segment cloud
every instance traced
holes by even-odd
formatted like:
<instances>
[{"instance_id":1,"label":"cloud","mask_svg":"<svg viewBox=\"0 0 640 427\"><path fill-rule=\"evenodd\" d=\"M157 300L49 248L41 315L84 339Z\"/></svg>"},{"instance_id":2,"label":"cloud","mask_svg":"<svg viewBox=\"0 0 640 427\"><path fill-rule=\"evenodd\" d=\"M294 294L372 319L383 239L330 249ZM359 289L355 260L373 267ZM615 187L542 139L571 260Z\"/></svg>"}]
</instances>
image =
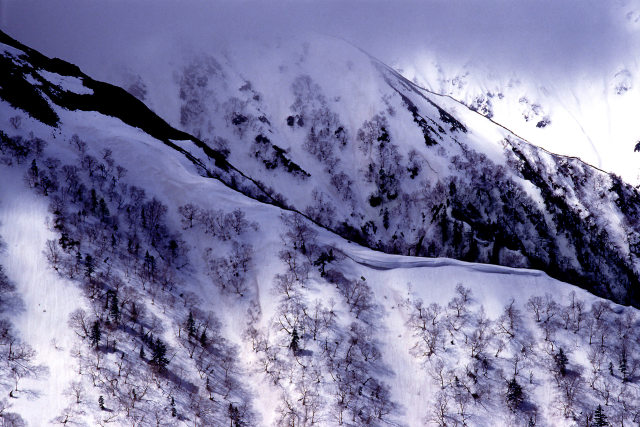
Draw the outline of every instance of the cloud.
<instances>
[{"instance_id":1,"label":"cloud","mask_svg":"<svg viewBox=\"0 0 640 427\"><path fill-rule=\"evenodd\" d=\"M296 1L217 1L213 2L156 0L134 1L111 0L107 1L66 0L50 2L25 0L18 2L10 0L0 4L0 26L16 38L48 54L75 62L98 77L109 61L142 59L144 55L162 54L162 44L178 42L204 47L208 44L230 43L297 37L301 34L320 33L344 38L388 63L405 64L427 56L458 64L470 63L489 64L492 69L523 74L574 75L605 67L615 67L638 56L638 37L632 21L635 4L629 1L581 0L496 0L474 1L445 0L369 1L300 0Z\"/></svg>"}]
</instances>

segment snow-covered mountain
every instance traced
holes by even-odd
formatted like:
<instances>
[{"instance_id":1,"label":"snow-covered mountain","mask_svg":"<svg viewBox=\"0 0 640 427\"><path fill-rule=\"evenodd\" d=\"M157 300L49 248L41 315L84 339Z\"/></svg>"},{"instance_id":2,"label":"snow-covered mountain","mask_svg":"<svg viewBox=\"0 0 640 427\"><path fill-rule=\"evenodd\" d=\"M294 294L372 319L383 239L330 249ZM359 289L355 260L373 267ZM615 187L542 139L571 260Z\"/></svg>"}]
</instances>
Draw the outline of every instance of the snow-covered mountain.
<instances>
[{"instance_id":1,"label":"snow-covered mountain","mask_svg":"<svg viewBox=\"0 0 640 427\"><path fill-rule=\"evenodd\" d=\"M523 35L513 35L514 44L521 43L522 62L528 65L530 69L507 62L496 52L495 57L488 55L471 59L451 58L441 52L429 52L429 46L409 58L400 59L394 65L401 70L404 76L421 86L442 94L450 95L485 116L505 126L528 141L556 153L579 157L584 161L608 172L617 174L633 185L640 183L639 158L636 145L640 140L640 129L634 113L640 108L638 81L640 70L637 59L639 51L638 36L640 9L637 1L622 0L589 5L582 8L574 3L575 19L564 26L556 22L546 22L542 19L532 28L523 29ZM603 20L616 29L615 35L598 26ZM549 40L540 47L536 48L536 39ZM579 25L586 27L573 39L569 33L580 32ZM534 62L541 56L546 59L541 65ZM514 23L504 23L509 29L514 30ZM553 51L546 55L539 53L542 49ZM566 14L560 13L559 20L567 19ZM571 1L564 4L571 11ZM578 64L570 63L575 57Z\"/></svg>"},{"instance_id":2,"label":"snow-covered mountain","mask_svg":"<svg viewBox=\"0 0 640 427\"><path fill-rule=\"evenodd\" d=\"M208 146L228 154L227 160L258 184L276 203L293 209L346 238L387 253L424 256L444 256L471 261L542 269L551 275L620 302L633 303L638 287L636 249L636 191L616 176L609 175L577 159L557 156L532 146L504 128L481 117L457 101L422 90L380 62L341 40L316 36L312 41L259 45L236 45L233 50L210 48L206 53L166 49L166 54L136 73L128 69L120 78L121 84L174 126L197 136ZM190 152L200 158L200 148L194 147Z\"/></svg>"},{"instance_id":3,"label":"snow-covered mountain","mask_svg":"<svg viewBox=\"0 0 640 427\"><path fill-rule=\"evenodd\" d=\"M342 41L320 37L304 42L168 55L146 69L121 75L121 88L93 80L71 64L46 57L2 34L0 64L0 148L1 154L0 231L3 241L1 285L0 384L9 396L0 405L3 423L106 425L591 425L606 418L617 424L639 422L637 309L602 300L638 305L638 191L630 185L575 158L557 156L532 145L452 99L423 90L376 59Z\"/></svg>"}]
</instances>

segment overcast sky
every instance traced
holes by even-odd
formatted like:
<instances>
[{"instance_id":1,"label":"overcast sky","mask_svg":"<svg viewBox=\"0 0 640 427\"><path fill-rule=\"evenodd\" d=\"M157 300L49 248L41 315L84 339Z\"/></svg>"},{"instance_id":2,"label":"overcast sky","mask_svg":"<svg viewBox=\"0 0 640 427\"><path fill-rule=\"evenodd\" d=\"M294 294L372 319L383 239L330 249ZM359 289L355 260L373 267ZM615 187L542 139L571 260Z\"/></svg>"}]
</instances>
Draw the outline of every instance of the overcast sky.
<instances>
[{"instance_id":1,"label":"overcast sky","mask_svg":"<svg viewBox=\"0 0 640 427\"><path fill-rule=\"evenodd\" d=\"M460 65L469 61L490 63L494 68L520 72L581 73L602 66L616 67L639 56L636 0L502 0L464 1L451 0L395 1L300 1L178 1L68 0L60 1L0 0L0 26L15 38L47 54L72 61L99 78L100 69L115 59L145 46L155 46L173 39L213 43L222 36L229 41L257 38L293 37L297 34L316 32L344 38L390 64L403 65L428 54Z\"/></svg>"}]
</instances>

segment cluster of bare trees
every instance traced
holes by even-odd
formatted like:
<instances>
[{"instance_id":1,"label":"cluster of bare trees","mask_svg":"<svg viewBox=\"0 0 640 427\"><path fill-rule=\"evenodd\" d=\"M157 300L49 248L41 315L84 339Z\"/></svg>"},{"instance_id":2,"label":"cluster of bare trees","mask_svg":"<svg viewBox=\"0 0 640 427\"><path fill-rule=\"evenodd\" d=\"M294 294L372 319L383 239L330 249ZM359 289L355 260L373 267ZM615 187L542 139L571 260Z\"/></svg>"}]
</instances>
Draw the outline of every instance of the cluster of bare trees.
<instances>
[{"instance_id":1,"label":"cluster of bare trees","mask_svg":"<svg viewBox=\"0 0 640 427\"><path fill-rule=\"evenodd\" d=\"M198 309L198 296L180 287L185 278L182 267L188 263L189 256L185 242L166 223L168 207L155 197L148 198L144 189L125 182L126 169L116 164L109 149L104 149L96 156L85 141L74 135L68 142L78 155L76 164L64 164L53 158L42 159L46 143L11 139L0 148L24 165L25 183L50 200L49 209L53 217L49 225L58 237L47 242L45 254L52 268L65 277L79 282L86 298L86 308L75 310L68 321L80 342L70 351L77 362L79 380L71 382L64 393L70 400L64 411L55 417L55 421L64 424L86 421L90 416L97 425L115 422L139 425L175 425L177 420L205 425L251 425L254 418L235 363L236 351L219 333L220 325L213 314ZM222 241L233 239L258 226L247 221L243 212L239 210L226 214L186 206L179 208L185 228L200 227ZM20 378L41 373L38 366L32 366L33 351L14 336L8 323L1 321L3 337L7 339L7 366L14 374L1 377L14 379L12 386L17 392ZM227 285L233 284L234 271L248 270L251 252L246 245L238 245L225 260L234 265L224 265L217 270ZM1 288L10 290L10 282L0 280ZM171 336L166 322L175 326L175 336ZM12 293L0 292L0 304ZM4 356L5 340L0 337L0 350ZM184 320L191 318L186 333ZM2 414L10 414L3 405ZM234 290L242 289L239 283Z\"/></svg>"},{"instance_id":2,"label":"cluster of bare trees","mask_svg":"<svg viewBox=\"0 0 640 427\"><path fill-rule=\"evenodd\" d=\"M247 277L250 270L253 254L253 249L251 245L234 242L231 250L228 256L217 256L212 248L208 248L203 255L208 268L208 273L214 284L224 290L230 290L238 295L242 296L246 290L247 284Z\"/></svg>"},{"instance_id":3,"label":"cluster of bare trees","mask_svg":"<svg viewBox=\"0 0 640 427\"><path fill-rule=\"evenodd\" d=\"M438 390L434 393L426 422L439 425L468 424L476 417L497 416L487 413L487 408L501 401L504 409L503 417L513 424L534 425L543 417L559 417L573 420L581 425L593 425L596 408L601 405L600 416L606 417L617 426L637 422L640 416L637 353L640 343L637 331L638 319L632 309L614 308L609 302L595 301L589 306L572 291L564 301L556 295L534 296L524 303L511 300L505 305L501 314L493 319L488 318L482 306L478 305L469 289L458 284L454 297L444 307L437 303L424 304L421 299L407 300L408 325L415 338L412 354L424 361L424 365ZM544 383L554 384L555 392L552 408L546 408L535 400L535 389Z\"/></svg>"},{"instance_id":4,"label":"cluster of bare trees","mask_svg":"<svg viewBox=\"0 0 640 427\"><path fill-rule=\"evenodd\" d=\"M209 83L224 76L223 70L221 66L213 57L207 56L199 56L184 67L178 81L180 92L179 94L181 102L180 113L180 122L185 130L200 138L205 137L215 127L211 121L211 113L219 107L219 103Z\"/></svg>"},{"instance_id":5,"label":"cluster of bare trees","mask_svg":"<svg viewBox=\"0 0 640 427\"><path fill-rule=\"evenodd\" d=\"M594 301L590 308L572 291L567 305L557 303L552 296L547 294L543 297L532 297L527 303L527 307L531 312L542 332L555 364L554 377L558 390L556 404L565 416L577 419L584 419L583 422L594 416L594 407L585 407L585 400L602 404L602 410L614 424L637 423L640 419L638 372L640 362L636 356L640 339L637 330L639 319L633 309L617 307L606 301ZM571 334L579 341L579 345L575 351L586 355L587 364L571 360L572 351L561 347L561 336Z\"/></svg>"},{"instance_id":6,"label":"cluster of bare trees","mask_svg":"<svg viewBox=\"0 0 640 427\"><path fill-rule=\"evenodd\" d=\"M300 180L306 180L310 175L289 157L287 150L279 146L268 137L272 132L270 128L271 123L264 112L264 108L261 104L262 95L252 87L251 82L247 81L225 99L220 96L219 88L223 87L227 88L227 83L219 81L225 77L224 68L212 57L202 56L191 61L182 71L179 77L180 96L181 100L180 117L183 128L203 141L224 157L229 154L228 145L224 139L218 136L213 136L213 131L218 124L215 118L220 117L224 119L223 123L232 133L234 137L241 140L247 138L249 143L246 147L248 155L260 162L266 171L283 171ZM284 197L269 188L270 196L278 200L284 201ZM238 182L229 182L235 188ZM213 89L216 84L222 85Z\"/></svg>"},{"instance_id":7,"label":"cluster of bare trees","mask_svg":"<svg viewBox=\"0 0 640 427\"><path fill-rule=\"evenodd\" d=\"M72 354L77 360L78 373L103 392L107 413L100 412L102 422L124 419L144 424L175 425L176 419L184 421L193 420L206 425L215 425L229 422L228 405L233 405L234 426L250 425L254 416L249 406L248 397L238 377L236 350L219 334L220 325L213 313L202 311L197 304L198 299L193 295L184 295L182 302L174 296L166 296L160 304L166 312L171 306L172 316L179 317L172 326L172 338L179 346L172 349L165 340L169 332L160 318L146 306L144 293L125 286L114 292L108 292L91 306L92 313L79 309L72 313L69 324L86 345L74 347ZM69 391L75 398L58 418L71 421L87 412L95 412L95 402L88 400L86 391L79 385L80 390L71 383Z\"/></svg>"},{"instance_id":8,"label":"cluster of bare trees","mask_svg":"<svg viewBox=\"0 0 640 427\"><path fill-rule=\"evenodd\" d=\"M482 306L478 307L470 290L459 283L453 298L444 307L437 303L424 304L420 299L408 301L408 326L416 338L411 353L424 360L427 371L438 389L433 398L426 422L441 425L461 424L466 425L478 414L478 410L493 401L492 390L497 383L499 389L506 388L506 374L496 375L492 359L516 346L511 342L516 336L519 326L519 314L511 304L507 305L501 317L495 322L488 319ZM522 368L522 354L518 352L512 370L519 372ZM522 405L515 405L513 410L520 410ZM489 354L495 348L495 355Z\"/></svg>"},{"instance_id":9,"label":"cluster of bare trees","mask_svg":"<svg viewBox=\"0 0 640 427\"><path fill-rule=\"evenodd\" d=\"M375 191L369 198L369 203L374 207L384 202L396 199L399 194L399 186L408 169L403 165L403 158L398 148L391 140L389 125L383 113L375 116L371 120L365 121L358 132L358 147L370 162L362 171L367 182L375 184Z\"/></svg>"},{"instance_id":10,"label":"cluster of bare trees","mask_svg":"<svg viewBox=\"0 0 640 427\"><path fill-rule=\"evenodd\" d=\"M223 240L227 240L238 237L251 230L257 231L259 227L257 223L248 221L244 212L240 209L236 209L231 212L226 213L221 210L206 210L198 207L190 203L178 207L181 218L183 229L189 229L194 227L198 227L206 233Z\"/></svg>"},{"instance_id":11,"label":"cluster of bare trees","mask_svg":"<svg viewBox=\"0 0 640 427\"><path fill-rule=\"evenodd\" d=\"M278 424L288 426L329 424L344 425L380 425L386 421L395 408L388 387L380 378L385 370L373 332L376 307L365 279L348 279L336 268L340 257L317 243L316 233L299 214L282 215L286 230L282 238L284 247L278 254L286 270L274 277L273 293L280 299L277 310L264 329L258 327L261 314L256 308L250 310L246 336L259 358L263 371L280 393L280 402ZM347 329L339 326L340 313L333 298L322 300L311 296L315 286L335 286L337 298L341 298L351 320Z\"/></svg>"},{"instance_id":12,"label":"cluster of bare trees","mask_svg":"<svg viewBox=\"0 0 640 427\"><path fill-rule=\"evenodd\" d=\"M164 333L162 322L140 303L141 295L130 290L117 293L104 294L100 301L92 301L90 313L80 308L71 314L68 324L83 342L72 347L71 354L76 360L77 373L82 380L72 381L64 392L70 399L68 406L56 417L56 421L64 424L78 422L87 414L94 414L95 423L122 422L126 419L132 422L150 424L157 419L159 425L171 425L169 398L180 393L180 388L170 380L165 364L154 364L158 349L166 345L158 337ZM102 397L99 408L94 396L98 392Z\"/></svg>"},{"instance_id":13,"label":"cluster of bare trees","mask_svg":"<svg viewBox=\"0 0 640 427\"><path fill-rule=\"evenodd\" d=\"M220 210L204 210L192 204L186 204L178 208L181 218L181 222L185 230L195 228L195 231L203 230L207 234L215 238L216 247L207 248L203 254L203 257L207 267L207 272L215 285L224 290L229 290L241 296L246 290L246 284L247 276L250 270L253 256L253 249L250 244L241 242L243 235L251 231L256 231L260 228L257 223L248 221L244 212L239 208L227 213ZM230 241L230 249L227 256L220 250L224 241Z\"/></svg>"},{"instance_id":14,"label":"cluster of bare trees","mask_svg":"<svg viewBox=\"0 0 640 427\"><path fill-rule=\"evenodd\" d=\"M326 99L319 85L314 82L309 75L301 75L296 78L291 85L291 89L294 96L294 101L290 108L295 115L288 118L287 125L292 126L306 127L308 131L302 147L320 162L327 166L327 171L333 170L340 160L336 152L345 148L349 141L348 129L340 122L338 115L330 110Z\"/></svg>"},{"instance_id":15,"label":"cluster of bare trees","mask_svg":"<svg viewBox=\"0 0 640 427\"><path fill-rule=\"evenodd\" d=\"M10 166L14 163L22 164L30 157L40 158L41 157L46 146L46 141L35 136L31 132L28 138L17 135L10 137L3 131L0 130L0 153L2 156L0 160L2 163ZM19 119L14 119L14 122L19 122Z\"/></svg>"}]
</instances>

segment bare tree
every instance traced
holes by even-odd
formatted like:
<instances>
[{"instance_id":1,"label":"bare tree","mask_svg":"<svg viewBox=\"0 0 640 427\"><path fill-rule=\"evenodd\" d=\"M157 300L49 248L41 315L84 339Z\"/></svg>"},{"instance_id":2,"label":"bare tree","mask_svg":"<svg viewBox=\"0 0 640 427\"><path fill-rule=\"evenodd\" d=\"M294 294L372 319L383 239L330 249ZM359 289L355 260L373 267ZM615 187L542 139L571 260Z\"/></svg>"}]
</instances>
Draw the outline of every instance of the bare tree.
<instances>
[{"instance_id":1,"label":"bare tree","mask_svg":"<svg viewBox=\"0 0 640 427\"><path fill-rule=\"evenodd\" d=\"M9 119L10 123L16 130L20 128L21 127L22 117L19 115L15 115L17 116L13 116Z\"/></svg>"},{"instance_id":2,"label":"bare tree","mask_svg":"<svg viewBox=\"0 0 640 427\"><path fill-rule=\"evenodd\" d=\"M451 418L449 406L450 398L447 392L443 390L439 390L436 395L431 408L430 413L426 421L434 423L439 426L444 427L448 426L452 422Z\"/></svg>"},{"instance_id":3,"label":"bare tree","mask_svg":"<svg viewBox=\"0 0 640 427\"><path fill-rule=\"evenodd\" d=\"M556 401L556 403L561 411L563 416L567 418L576 417L577 405L582 394L582 387L583 381L581 375L578 373L571 373L573 374L561 377L558 383L558 388L559 392Z\"/></svg>"},{"instance_id":4,"label":"bare tree","mask_svg":"<svg viewBox=\"0 0 640 427\"><path fill-rule=\"evenodd\" d=\"M18 338L12 337L9 342L7 358L9 372L14 381L14 388L10 394L19 391L19 383L22 379L27 377L38 378L48 374L48 368L43 365L34 365L35 352L30 346L22 342Z\"/></svg>"},{"instance_id":5,"label":"bare tree","mask_svg":"<svg viewBox=\"0 0 640 427\"><path fill-rule=\"evenodd\" d=\"M468 307L470 303L471 299L471 293L470 289L465 288L461 283L456 286L456 296L450 300L448 304L448 308L453 312L456 318L462 318L468 314Z\"/></svg>"},{"instance_id":6,"label":"bare tree","mask_svg":"<svg viewBox=\"0 0 640 427\"><path fill-rule=\"evenodd\" d=\"M296 281L304 285L308 279L311 271L311 263L307 257L301 255L299 251L288 248L279 252L279 258L286 264L288 271Z\"/></svg>"},{"instance_id":7,"label":"bare tree","mask_svg":"<svg viewBox=\"0 0 640 427\"><path fill-rule=\"evenodd\" d=\"M441 358L438 358L430 362L429 367L430 367L429 372L432 378L440 385L441 389L444 389L449 381L445 363Z\"/></svg>"},{"instance_id":8,"label":"bare tree","mask_svg":"<svg viewBox=\"0 0 640 427\"><path fill-rule=\"evenodd\" d=\"M253 250L251 246L234 242L232 251L229 257L214 258L212 249L210 248L205 252L204 257L209 267L209 273L214 283L223 289L230 288L241 296L245 290L245 278L246 274L249 270L253 254Z\"/></svg>"},{"instance_id":9,"label":"bare tree","mask_svg":"<svg viewBox=\"0 0 640 427\"><path fill-rule=\"evenodd\" d=\"M316 249L316 240L317 232L310 227L305 218L298 214L282 214L281 218L284 224L287 228L283 238L285 245L290 247L306 256L309 260L309 262L313 262Z\"/></svg>"},{"instance_id":10,"label":"bare tree","mask_svg":"<svg viewBox=\"0 0 640 427\"><path fill-rule=\"evenodd\" d=\"M481 307L477 316L476 325L477 325L468 338L467 343L470 350L470 356L473 358L477 358L484 352L492 338L492 334L491 321L487 318L483 307Z\"/></svg>"},{"instance_id":11,"label":"bare tree","mask_svg":"<svg viewBox=\"0 0 640 427\"><path fill-rule=\"evenodd\" d=\"M571 319L573 327L573 332L577 334L580 330L584 320L585 308L585 304L583 300L577 298L575 291L571 291L570 296L570 302L569 307L571 315Z\"/></svg>"},{"instance_id":12,"label":"bare tree","mask_svg":"<svg viewBox=\"0 0 640 427\"><path fill-rule=\"evenodd\" d=\"M88 338L90 335L91 323L86 312L82 309L78 309L70 314L68 323L71 328L77 335L83 339Z\"/></svg>"},{"instance_id":13,"label":"bare tree","mask_svg":"<svg viewBox=\"0 0 640 427\"><path fill-rule=\"evenodd\" d=\"M69 386L65 389L64 394L72 397L75 399L75 403L78 404L82 403L83 397L85 394L85 390L83 385L81 381L73 380L75 381L70 382Z\"/></svg>"},{"instance_id":14,"label":"bare tree","mask_svg":"<svg viewBox=\"0 0 640 427\"><path fill-rule=\"evenodd\" d=\"M56 240L51 239L46 241L46 246L45 253L47 260L52 268L57 271L59 271L60 265L62 261L62 252L58 243Z\"/></svg>"},{"instance_id":15,"label":"bare tree","mask_svg":"<svg viewBox=\"0 0 640 427\"><path fill-rule=\"evenodd\" d=\"M516 308L514 299L511 299L509 303L504 306L503 313L496 322L496 326L498 333L505 334L511 339L515 337L517 330L521 328L522 319L521 318L520 311Z\"/></svg>"},{"instance_id":16,"label":"bare tree","mask_svg":"<svg viewBox=\"0 0 640 427\"><path fill-rule=\"evenodd\" d=\"M194 221L197 217L199 213L199 209L191 203L178 207L178 211L181 216L181 222L183 229L192 228Z\"/></svg>"},{"instance_id":17,"label":"bare tree","mask_svg":"<svg viewBox=\"0 0 640 427\"><path fill-rule=\"evenodd\" d=\"M594 390L596 381L601 377L602 365L605 359L605 353L601 347L597 346L598 347L589 347L588 352L588 360L590 364L591 368L589 379L589 386Z\"/></svg>"}]
</instances>

